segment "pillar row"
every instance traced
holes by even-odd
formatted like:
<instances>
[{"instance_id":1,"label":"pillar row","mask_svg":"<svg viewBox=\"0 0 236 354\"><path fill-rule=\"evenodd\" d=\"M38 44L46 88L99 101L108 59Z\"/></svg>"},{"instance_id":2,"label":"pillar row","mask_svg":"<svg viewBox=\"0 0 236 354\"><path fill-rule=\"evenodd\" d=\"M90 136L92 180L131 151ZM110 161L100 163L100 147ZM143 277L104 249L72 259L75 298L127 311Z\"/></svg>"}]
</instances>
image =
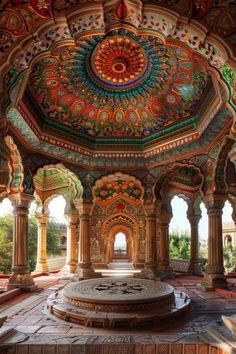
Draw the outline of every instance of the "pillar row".
<instances>
[{"instance_id":1,"label":"pillar row","mask_svg":"<svg viewBox=\"0 0 236 354\"><path fill-rule=\"evenodd\" d=\"M33 196L23 193L13 195L9 195L9 199L10 199L13 206L13 214L14 218L13 227L13 261L12 272L8 285L8 290L15 288L21 288L26 291L33 291L37 289L37 287L35 284L30 272L28 262L28 219L29 209L30 203L34 200Z\"/></svg>"}]
</instances>

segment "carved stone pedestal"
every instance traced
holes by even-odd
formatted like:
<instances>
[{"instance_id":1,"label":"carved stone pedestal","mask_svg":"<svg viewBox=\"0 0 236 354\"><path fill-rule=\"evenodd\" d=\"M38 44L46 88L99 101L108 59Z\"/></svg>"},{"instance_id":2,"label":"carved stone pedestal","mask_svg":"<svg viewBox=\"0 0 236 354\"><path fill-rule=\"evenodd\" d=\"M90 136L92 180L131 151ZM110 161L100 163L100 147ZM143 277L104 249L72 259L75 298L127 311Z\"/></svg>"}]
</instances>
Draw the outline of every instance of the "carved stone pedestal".
<instances>
[{"instance_id":1,"label":"carved stone pedestal","mask_svg":"<svg viewBox=\"0 0 236 354\"><path fill-rule=\"evenodd\" d=\"M12 269L12 274L10 278L9 279L9 283L7 287L7 290L11 290L16 288L20 288L24 291L29 292L34 292L38 288L34 281L28 268L28 266L13 266Z\"/></svg>"},{"instance_id":2,"label":"carved stone pedestal","mask_svg":"<svg viewBox=\"0 0 236 354\"><path fill-rule=\"evenodd\" d=\"M81 263L78 265L74 279L77 280L81 280L98 277L102 275L99 273L95 273L95 272L92 267L92 263L90 262L86 262L88 263Z\"/></svg>"}]
</instances>

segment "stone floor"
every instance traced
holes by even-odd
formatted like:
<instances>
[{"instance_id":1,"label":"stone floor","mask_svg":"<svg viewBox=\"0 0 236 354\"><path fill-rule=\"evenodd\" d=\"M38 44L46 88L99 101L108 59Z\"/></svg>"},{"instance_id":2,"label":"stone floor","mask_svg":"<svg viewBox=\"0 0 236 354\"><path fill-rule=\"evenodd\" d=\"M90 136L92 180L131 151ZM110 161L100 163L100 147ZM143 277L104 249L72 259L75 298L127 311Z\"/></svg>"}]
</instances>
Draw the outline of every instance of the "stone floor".
<instances>
[{"instance_id":1,"label":"stone floor","mask_svg":"<svg viewBox=\"0 0 236 354\"><path fill-rule=\"evenodd\" d=\"M215 292L202 292L197 285L200 283L201 278L193 276L183 276L166 281L175 288L188 294L191 299L190 309L187 314L171 321L161 328L154 326L150 328L136 329L127 329L123 328L115 329L85 328L76 324L68 323L55 318L48 313L45 309L46 300L48 295L63 287L68 281L59 278L57 275L42 276L34 280L39 288L37 292L32 294L23 293L5 303L0 304L0 309L1 315L8 315L8 320L3 324L2 331L13 328L17 331L14 338L7 339L4 343L9 345L13 341L23 344L27 344L32 343L36 344L45 343L50 344L57 343L81 343L84 341L92 341L92 338L104 337L108 339L114 337L130 338L130 336L138 338L153 337L158 338L159 336L168 338L168 342L177 342L187 336L196 342L200 335L204 333L209 325L221 324L221 315L231 315L236 313L236 300L231 298L216 294ZM236 291L236 279L230 279L229 284L231 289ZM0 353L9 353L6 351L2 351L0 346Z\"/></svg>"}]
</instances>

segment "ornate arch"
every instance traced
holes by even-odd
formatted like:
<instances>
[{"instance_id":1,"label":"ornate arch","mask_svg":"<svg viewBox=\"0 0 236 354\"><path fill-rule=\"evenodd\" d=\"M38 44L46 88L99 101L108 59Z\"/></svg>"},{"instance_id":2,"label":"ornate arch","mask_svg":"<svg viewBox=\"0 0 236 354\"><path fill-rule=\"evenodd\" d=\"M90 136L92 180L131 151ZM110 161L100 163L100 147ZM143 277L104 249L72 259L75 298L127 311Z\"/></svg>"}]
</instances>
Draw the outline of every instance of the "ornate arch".
<instances>
[{"instance_id":1,"label":"ornate arch","mask_svg":"<svg viewBox=\"0 0 236 354\"><path fill-rule=\"evenodd\" d=\"M96 181L93 190L93 198L95 203L99 204L104 207L117 200L121 198L126 199L130 203L136 208L142 204L143 200L144 191L141 182L137 178L130 175L125 174L119 172L110 175L106 175Z\"/></svg>"},{"instance_id":2,"label":"ornate arch","mask_svg":"<svg viewBox=\"0 0 236 354\"><path fill-rule=\"evenodd\" d=\"M42 203L42 207L46 210L51 199L57 195L62 195L65 199L68 206L73 205L76 207L78 207L81 201L82 193L82 186L79 180L75 174L61 164L54 165L49 165L39 168L37 172L33 178L34 183L36 192Z\"/></svg>"}]
</instances>

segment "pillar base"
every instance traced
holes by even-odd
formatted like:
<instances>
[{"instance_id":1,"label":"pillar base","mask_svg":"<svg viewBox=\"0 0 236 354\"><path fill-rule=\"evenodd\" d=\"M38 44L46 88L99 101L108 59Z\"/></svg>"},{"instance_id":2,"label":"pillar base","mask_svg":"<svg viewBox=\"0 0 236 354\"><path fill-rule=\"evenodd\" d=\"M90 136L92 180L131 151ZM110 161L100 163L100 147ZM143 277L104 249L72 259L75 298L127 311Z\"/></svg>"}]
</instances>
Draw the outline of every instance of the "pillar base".
<instances>
[{"instance_id":1,"label":"pillar base","mask_svg":"<svg viewBox=\"0 0 236 354\"><path fill-rule=\"evenodd\" d=\"M101 277L101 273L95 273L92 267L92 263L90 262L86 263L80 263L77 268L75 276L75 280L81 280L93 278L97 277Z\"/></svg>"},{"instance_id":2,"label":"pillar base","mask_svg":"<svg viewBox=\"0 0 236 354\"><path fill-rule=\"evenodd\" d=\"M206 274L203 278L201 284L200 283L200 288L205 291L212 291L217 288L223 289L227 288L227 281L224 275L225 274Z\"/></svg>"},{"instance_id":3,"label":"pillar base","mask_svg":"<svg viewBox=\"0 0 236 354\"><path fill-rule=\"evenodd\" d=\"M158 271L161 273L172 273L173 271L172 267L170 266L169 261L160 261L158 264Z\"/></svg>"},{"instance_id":4,"label":"pillar base","mask_svg":"<svg viewBox=\"0 0 236 354\"><path fill-rule=\"evenodd\" d=\"M14 272L9 279L9 284L8 282L7 290L11 290L17 288L21 288L23 291L28 292L33 292L37 290L38 288L37 284L36 286L30 272L28 271L24 271L26 270L21 267L20 266L19 273L16 273L16 269L14 269Z\"/></svg>"},{"instance_id":5,"label":"pillar base","mask_svg":"<svg viewBox=\"0 0 236 354\"><path fill-rule=\"evenodd\" d=\"M75 263L71 263L69 264L65 264L65 265L62 269L60 273L65 274L74 274L76 272L77 268L77 264Z\"/></svg>"},{"instance_id":6,"label":"pillar base","mask_svg":"<svg viewBox=\"0 0 236 354\"><path fill-rule=\"evenodd\" d=\"M47 274L49 273L48 266L46 261L39 261L41 262L37 262L36 265L35 272L39 272L42 273Z\"/></svg>"},{"instance_id":7,"label":"pillar base","mask_svg":"<svg viewBox=\"0 0 236 354\"><path fill-rule=\"evenodd\" d=\"M201 274L202 272L200 264L198 260L196 261L192 261L191 263L191 260L189 266L188 271L194 274Z\"/></svg>"},{"instance_id":8,"label":"pillar base","mask_svg":"<svg viewBox=\"0 0 236 354\"><path fill-rule=\"evenodd\" d=\"M153 280L158 280L160 276L155 265L145 264L144 270L143 268L140 273L135 274L134 276L138 278L143 278Z\"/></svg>"}]
</instances>

